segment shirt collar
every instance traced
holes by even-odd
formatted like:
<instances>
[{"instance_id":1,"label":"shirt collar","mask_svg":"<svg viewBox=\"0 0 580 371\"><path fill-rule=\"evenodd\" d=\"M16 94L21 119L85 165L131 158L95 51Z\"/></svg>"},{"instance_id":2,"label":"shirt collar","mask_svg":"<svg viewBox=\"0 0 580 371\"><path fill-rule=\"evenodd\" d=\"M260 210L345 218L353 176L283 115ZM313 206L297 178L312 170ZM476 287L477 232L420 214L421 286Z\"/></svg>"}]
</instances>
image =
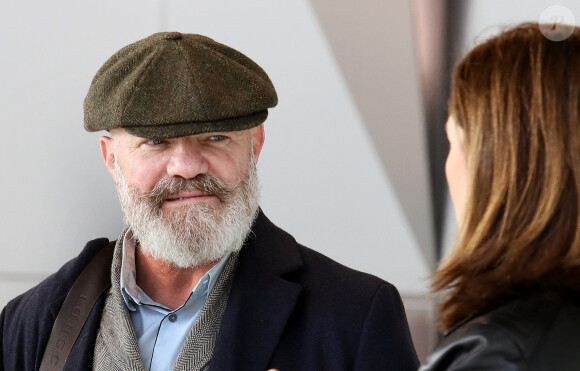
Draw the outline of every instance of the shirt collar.
<instances>
[{"instance_id":1,"label":"shirt collar","mask_svg":"<svg viewBox=\"0 0 580 371\"><path fill-rule=\"evenodd\" d=\"M153 305L165 308L164 306L156 302L147 295L136 283L136 273L135 258L136 242L132 230L129 228L122 241L122 262L120 280L121 292L126 305L130 311L135 311L138 305ZM228 253L201 278L192 291L192 294L197 296L204 295L206 299L215 286L221 272L231 253Z\"/></svg>"}]
</instances>

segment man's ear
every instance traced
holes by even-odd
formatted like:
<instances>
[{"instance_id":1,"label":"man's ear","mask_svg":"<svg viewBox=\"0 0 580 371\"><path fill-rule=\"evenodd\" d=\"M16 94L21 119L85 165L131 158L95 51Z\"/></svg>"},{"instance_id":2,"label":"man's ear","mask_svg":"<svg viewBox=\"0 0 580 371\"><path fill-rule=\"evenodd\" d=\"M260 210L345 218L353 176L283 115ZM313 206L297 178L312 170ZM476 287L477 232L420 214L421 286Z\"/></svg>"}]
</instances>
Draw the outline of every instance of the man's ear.
<instances>
[{"instance_id":1,"label":"man's ear","mask_svg":"<svg viewBox=\"0 0 580 371\"><path fill-rule=\"evenodd\" d=\"M251 129L252 141L254 157L255 161L257 162L262 149L264 143L265 137L264 125L262 124L258 126Z\"/></svg>"},{"instance_id":2,"label":"man's ear","mask_svg":"<svg viewBox=\"0 0 580 371\"><path fill-rule=\"evenodd\" d=\"M116 182L116 175L114 163L115 159L114 143L114 139L110 137L106 136L102 136L100 139L100 145L102 157L107 168L112 177Z\"/></svg>"}]
</instances>

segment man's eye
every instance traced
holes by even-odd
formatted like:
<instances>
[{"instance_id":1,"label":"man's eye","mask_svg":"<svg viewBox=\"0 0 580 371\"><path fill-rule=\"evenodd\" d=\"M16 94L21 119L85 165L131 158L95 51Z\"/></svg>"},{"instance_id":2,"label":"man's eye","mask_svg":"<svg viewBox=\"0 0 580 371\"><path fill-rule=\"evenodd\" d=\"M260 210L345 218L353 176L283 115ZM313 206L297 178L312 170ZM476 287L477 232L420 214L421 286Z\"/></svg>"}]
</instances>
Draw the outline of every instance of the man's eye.
<instances>
[{"instance_id":1,"label":"man's eye","mask_svg":"<svg viewBox=\"0 0 580 371\"><path fill-rule=\"evenodd\" d=\"M149 145L156 146L164 143L164 140L160 139L153 139L146 142Z\"/></svg>"},{"instance_id":2,"label":"man's eye","mask_svg":"<svg viewBox=\"0 0 580 371\"><path fill-rule=\"evenodd\" d=\"M227 138L225 137L227 136L221 135L213 135L209 137L209 140L214 141L221 141Z\"/></svg>"}]
</instances>

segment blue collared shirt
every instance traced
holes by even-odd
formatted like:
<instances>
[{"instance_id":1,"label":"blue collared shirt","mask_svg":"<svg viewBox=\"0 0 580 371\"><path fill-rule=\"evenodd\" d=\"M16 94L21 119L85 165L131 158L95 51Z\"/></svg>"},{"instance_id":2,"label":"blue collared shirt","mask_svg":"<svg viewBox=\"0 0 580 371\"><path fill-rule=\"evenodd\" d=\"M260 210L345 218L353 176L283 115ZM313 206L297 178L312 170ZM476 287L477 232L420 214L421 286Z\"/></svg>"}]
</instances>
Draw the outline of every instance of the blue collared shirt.
<instances>
[{"instance_id":1,"label":"blue collared shirt","mask_svg":"<svg viewBox=\"0 0 580 371\"><path fill-rule=\"evenodd\" d=\"M172 369L187 336L209 294L214 287L221 272L230 254L224 257L201 278L184 304L173 311L151 299L136 283L135 250L135 245L131 230L126 233L123 243L123 252L121 276L121 291L127 307L129 309L144 364L147 369L152 371Z\"/></svg>"}]
</instances>

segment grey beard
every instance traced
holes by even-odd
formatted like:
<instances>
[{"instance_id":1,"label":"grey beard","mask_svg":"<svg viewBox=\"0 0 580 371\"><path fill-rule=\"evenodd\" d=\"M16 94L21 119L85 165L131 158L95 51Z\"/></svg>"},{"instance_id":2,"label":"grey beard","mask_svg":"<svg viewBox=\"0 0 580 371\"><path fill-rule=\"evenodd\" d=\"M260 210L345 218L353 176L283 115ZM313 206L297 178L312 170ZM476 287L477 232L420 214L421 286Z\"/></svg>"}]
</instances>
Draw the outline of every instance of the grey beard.
<instances>
[{"instance_id":1,"label":"grey beard","mask_svg":"<svg viewBox=\"0 0 580 371\"><path fill-rule=\"evenodd\" d=\"M174 178L160 180L151 192L140 193L135 187L128 184L115 155L115 170L117 178L117 189L126 224L132 229L142 251L155 258L182 268L194 267L221 259L227 254L241 249L244 241L250 231L253 222L258 213L259 197L259 181L253 155L251 157L246 178L232 186L228 186L218 178L207 175L201 175L193 179ZM187 205L163 214L161 207L163 198L182 190L201 190L215 194L221 202L217 204Z\"/></svg>"}]
</instances>

